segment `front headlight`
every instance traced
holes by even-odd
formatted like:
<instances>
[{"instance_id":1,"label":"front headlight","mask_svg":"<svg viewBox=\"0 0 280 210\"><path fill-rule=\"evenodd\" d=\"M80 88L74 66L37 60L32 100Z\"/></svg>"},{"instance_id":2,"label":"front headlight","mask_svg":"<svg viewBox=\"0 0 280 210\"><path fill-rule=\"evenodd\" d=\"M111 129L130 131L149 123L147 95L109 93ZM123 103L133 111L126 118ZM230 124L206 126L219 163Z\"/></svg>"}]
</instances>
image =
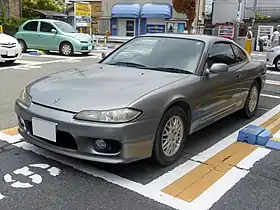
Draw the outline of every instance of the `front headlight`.
<instances>
[{"instance_id":1,"label":"front headlight","mask_svg":"<svg viewBox=\"0 0 280 210\"><path fill-rule=\"evenodd\" d=\"M31 104L32 100L31 96L27 93L27 91L25 87L20 94L19 100L26 106L29 107Z\"/></svg>"},{"instance_id":2,"label":"front headlight","mask_svg":"<svg viewBox=\"0 0 280 210\"><path fill-rule=\"evenodd\" d=\"M99 122L116 123L122 123L131 121L136 118L141 114L141 111L135 110L136 109L123 108L125 109L120 109L104 111L98 111L88 110L82 111L76 115L75 116L74 118L77 119L82 120Z\"/></svg>"}]
</instances>

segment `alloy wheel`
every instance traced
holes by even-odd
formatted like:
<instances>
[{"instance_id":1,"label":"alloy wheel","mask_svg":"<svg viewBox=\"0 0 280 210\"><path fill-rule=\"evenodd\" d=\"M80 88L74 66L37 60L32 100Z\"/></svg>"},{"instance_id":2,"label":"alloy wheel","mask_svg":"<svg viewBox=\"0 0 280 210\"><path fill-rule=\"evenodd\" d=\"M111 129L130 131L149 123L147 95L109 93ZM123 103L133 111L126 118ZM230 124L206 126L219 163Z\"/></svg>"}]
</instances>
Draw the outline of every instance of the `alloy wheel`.
<instances>
[{"instance_id":1,"label":"alloy wheel","mask_svg":"<svg viewBox=\"0 0 280 210\"><path fill-rule=\"evenodd\" d=\"M168 120L164 127L162 134L162 141L161 139L162 150L165 156L170 157L174 156L178 151L179 150L183 140L184 134L184 124L182 119L178 116L174 116Z\"/></svg>"},{"instance_id":2,"label":"alloy wheel","mask_svg":"<svg viewBox=\"0 0 280 210\"><path fill-rule=\"evenodd\" d=\"M248 104L248 108L250 113L254 112L256 108L258 100L258 90L256 86L253 86L250 92Z\"/></svg>"}]
</instances>

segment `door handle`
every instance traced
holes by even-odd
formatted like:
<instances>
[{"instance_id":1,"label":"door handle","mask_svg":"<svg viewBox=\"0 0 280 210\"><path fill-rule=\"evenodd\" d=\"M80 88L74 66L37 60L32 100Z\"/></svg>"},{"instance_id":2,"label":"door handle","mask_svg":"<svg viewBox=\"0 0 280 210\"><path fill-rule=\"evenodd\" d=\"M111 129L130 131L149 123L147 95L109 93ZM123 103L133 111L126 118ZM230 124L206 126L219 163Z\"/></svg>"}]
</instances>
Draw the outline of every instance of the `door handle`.
<instances>
[{"instance_id":1,"label":"door handle","mask_svg":"<svg viewBox=\"0 0 280 210\"><path fill-rule=\"evenodd\" d=\"M242 74L238 73L234 75L238 78L242 77L241 76L241 75Z\"/></svg>"},{"instance_id":2,"label":"door handle","mask_svg":"<svg viewBox=\"0 0 280 210\"><path fill-rule=\"evenodd\" d=\"M41 37L43 35L41 34L37 35Z\"/></svg>"}]
</instances>

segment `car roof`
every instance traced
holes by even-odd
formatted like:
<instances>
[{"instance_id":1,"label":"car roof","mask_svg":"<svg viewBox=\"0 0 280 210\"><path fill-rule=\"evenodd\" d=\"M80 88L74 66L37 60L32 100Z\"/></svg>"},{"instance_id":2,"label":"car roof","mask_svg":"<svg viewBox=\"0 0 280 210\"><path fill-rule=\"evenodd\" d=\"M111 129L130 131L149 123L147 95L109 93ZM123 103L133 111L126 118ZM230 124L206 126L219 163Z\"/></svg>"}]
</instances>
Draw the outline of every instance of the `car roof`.
<instances>
[{"instance_id":1,"label":"car roof","mask_svg":"<svg viewBox=\"0 0 280 210\"><path fill-rule=\"evenodd\" d=\"M49 19L33 19L31 20L26 21L28 22L35 21L39 21L52 22L63 22L59 20Z\"/></svg>"},{"instance_id":2,"label":"car roof","mask_svg":"<svg viewBox=\"0 0 280 210\"><path fill-rule=\"evenodd\" d=\"M176 38L182 38L198 40L206 42L206 43L209 42L223 41L232 42L232 40L221 37L211 35L200 35L194 34L172 33L153 33L151 34L145 34L140 36L145 37L159 37Z\"/></svg>"}]
</instances>

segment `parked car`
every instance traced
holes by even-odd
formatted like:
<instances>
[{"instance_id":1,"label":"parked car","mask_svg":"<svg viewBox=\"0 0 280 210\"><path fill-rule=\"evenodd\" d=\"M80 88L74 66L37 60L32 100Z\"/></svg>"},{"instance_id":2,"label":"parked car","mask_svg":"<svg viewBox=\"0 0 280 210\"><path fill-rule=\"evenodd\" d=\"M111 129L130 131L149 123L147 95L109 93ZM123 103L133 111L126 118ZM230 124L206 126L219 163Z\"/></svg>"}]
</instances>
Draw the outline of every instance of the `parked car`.
<instances>
[{"instance_id":1,"label":"parked car","mask_svg":"<svg viewBox=\"0 0 280 210\"><path fill-rule=\"evenodd\" d=\"M20 26L18 31L15 35L18 41L21 45L24 53L28 49L37 49L49 51L59 51L63 55L67 56L71 55L76 52L79 52L83 54L89 54L94 48L95 44L91 36L88 34L79 33L78 31L69 24L65 22L51 19L34 19L27 21Z\"/></svg>"},{"instance_id":2,"label":"parked car","mask_svg":"<svg viewBox=\"0 0 280 210\"><path fill-rule=\"evenodd\" d=\"M280 70L280 46L276 46L278 47L271 48L269 52L267 52L266 61L267 64L271 66L274 66L279 72Z\"/></svg>"},{"instance_id":3,"label":"parked car","mask_svg":"<svg viewBox=\"0 0 280 210\"><path fill-rule=\"evenodd\" d=\"M0 62L4 62L10 64L15 62L21 55L21 46L16 39L11 36L8 35L3 33L0 33Z\"/></svg>"},{"instance_id":4,"label":"parked car","mask_svg":"<svg viewBox=\"0 0 280 210\"><path fill-rule=\"evenodd\" d=\"M241 47L231 40L213 36L176 34L155 34L138 36L127 42L102 59L99 63L90 66L84 69L64 71L40 79L29 84L22 92L15 104L15 111L19 120L19 133L29 142L40 147L65 155L86 160L110 163L125 163L151 157L156 163L164 166L174 163L181 155L189 135L209 125L222 118L238 111L248 118L254 116L258 106L260 93L265 83L266 75L266 67L263 63L252 60ZM140 52L138 45L142 48Z\"/></svg>"}]
</instances>

